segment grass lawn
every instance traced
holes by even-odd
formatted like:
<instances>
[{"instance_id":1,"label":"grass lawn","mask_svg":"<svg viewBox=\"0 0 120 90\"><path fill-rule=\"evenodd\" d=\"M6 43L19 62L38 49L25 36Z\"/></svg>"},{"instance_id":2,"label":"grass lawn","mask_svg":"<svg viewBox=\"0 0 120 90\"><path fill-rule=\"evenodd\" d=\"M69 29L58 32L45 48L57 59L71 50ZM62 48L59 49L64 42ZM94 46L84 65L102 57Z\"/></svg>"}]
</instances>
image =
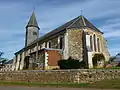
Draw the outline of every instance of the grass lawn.
<instances>
[{"instance_id":1,"label":"grass lawn","mask_svg":"<svg viewBox=\"0 0 120 90\"><path fill-rule=\"evenodd\" d=\"M0 85L11 85L24 86L32 86L45 87L76 87L80 88L81 86L81 88L88 87L89 84L85 83L78 84L76 83L77 84L73 83L44 83L34 82L30 83L24 82L0 82Z\"/></svg>"},{"instance_id":2,"label":"grass lawn","mask_svg":"<svg viewBox=\"0 0 120 90\"><path fill-rule=\"evenodd\" d=\"M114 89L112 88L116 89L120 89L120 78L117 79L107 80L105 80L99 81L92 84L89 84L88 87L95 88L103 88L108 89L109 88Z\"/></svg>"},{"instance_id":3,"label":"grass lawn","mask_svg":"<svg viewBox=\"0 0 120 90\"><path fill-rule=\"evenodd\" d=\"M66 87L81 88L97 88L110 89L108 88L113 89L113 88L116 89L120 89L120 79L114 79L112 80L105 80L96 82L91 84L85 83L78 84L76 83L77 84L73 83L43 83L35 82L31 83L23 82L0 82L0 85L16 85L19 86L17 85L22 86L29 86L33 87L31 86L45 87Z\"/></svg>"}]
</instances>

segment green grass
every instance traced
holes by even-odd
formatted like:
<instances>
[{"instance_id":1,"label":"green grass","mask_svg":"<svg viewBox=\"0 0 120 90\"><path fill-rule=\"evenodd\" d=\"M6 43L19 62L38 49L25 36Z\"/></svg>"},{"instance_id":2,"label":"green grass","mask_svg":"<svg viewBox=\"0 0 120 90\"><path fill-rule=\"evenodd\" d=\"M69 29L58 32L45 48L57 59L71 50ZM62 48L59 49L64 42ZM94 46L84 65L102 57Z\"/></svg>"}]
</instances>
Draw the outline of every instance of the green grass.
<instances>
[{"instance_id":1,"label":"green grass","mask_svg":"<svg viewBox=\"0 0 120 90\"><path fill-rule=\"evenodd\" d=\"M90 68L93 69L100 69L105 70L108 69L106 70L113 69L120 69L120 67L111 67L107 68Z\"/></svg>"},{"instance_id":2,"label":"green grass","mask_svg":"<svg viewBox=\"0 0 120 90\"><path fill-rule=\"evenodd\" d=\"M44 83L34 82L30 83L26 82L0 82L0 85L11 85L24 86L33 86L46 87L75 87L79 88L88 87L89 84L85 83L77 84L79 83Z\"/></svg>"},{"instance_id":3,"label":"green grass","mask_svg":"<svg viewBox=\"0 0 120 90\"><path fill-rule=\"evenodd\" d=\"M30 87L34 86L37 87L35 86L40 87L65 87L80 88L96 88L109 89L110 88L111 89L115 88L113 89L120 89L120 78L118 79L106 80L98 81L94 83L88 84L90 83L80 83L82 84L74 83L46 83L34 82L30 83L26 82L0 82L0 85L8 85L23 86L32 86Z\"/></svg>"},{"instance_id":4,"label":"green grass","mask_svg":"<svg viewBox=\"0 0 120 90\"><path fill-rule=\"evenodd\" d=\"M112 88L116 89L120 89L120 78L116 79L108 80L105 80L99 81L88 85L88 87L95 88L101 88L110 89L108 88L114 89Z\"/></svg>"},{"instance_id":5,"label":"green grass","mask_svg":"<svg viewBox=\"0 0 120 90\"><path fill-rule=\"evenodd\" d=\"M110 69L120 69L120 67L111 67ZM109 68L108 68L109 69Z\"/></svg>"}]
</instances>

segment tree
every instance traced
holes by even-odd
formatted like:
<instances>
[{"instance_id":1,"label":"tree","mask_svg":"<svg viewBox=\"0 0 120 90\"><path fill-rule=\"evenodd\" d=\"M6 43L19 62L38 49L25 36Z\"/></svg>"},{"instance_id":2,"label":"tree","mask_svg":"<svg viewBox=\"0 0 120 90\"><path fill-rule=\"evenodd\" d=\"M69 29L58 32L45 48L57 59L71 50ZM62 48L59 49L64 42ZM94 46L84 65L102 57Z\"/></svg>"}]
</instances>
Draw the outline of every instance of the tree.
<instances>
[{"instance_id":1,"label":"tree","mask_svg":"<svg viewBox=\"0 0 120 90\"><path fill-rule=\"evenodd\" d=\"M113 62L116 58L116 56L112 56L111 58L110 56L109 63Z\"/></svg>"},{"instance_id":2,"label":"tree","mask_svg":"<svg viewBox=\"0 0 120 90\"><path fill-rule=\"evenodd\" d=\"M119 54L115 54L117 55L115 56L110 57L109 62L110 63L117 59L119 59L120 61L120 53L117 53Z\"/></svg>"},{"instance_id":3,"label":"tree","mask_svg":"<svg viewBox=\"0 0 120 90\"><path fill-rule=\"evenodd\" d=\"M120 53L119 53L115 56L120 56Z\"/></svg>"},{"instance_id":4,"label":"tree","mask_svg":"<svg viewBox=\"0 0 120 90\"><path fill-rule=\"evenodd\" d=\"M4 53L0 51L0 68L2 68L5 64L7 60L6 58L2 58L2 56Z\"/></svg>"}]
</instances>

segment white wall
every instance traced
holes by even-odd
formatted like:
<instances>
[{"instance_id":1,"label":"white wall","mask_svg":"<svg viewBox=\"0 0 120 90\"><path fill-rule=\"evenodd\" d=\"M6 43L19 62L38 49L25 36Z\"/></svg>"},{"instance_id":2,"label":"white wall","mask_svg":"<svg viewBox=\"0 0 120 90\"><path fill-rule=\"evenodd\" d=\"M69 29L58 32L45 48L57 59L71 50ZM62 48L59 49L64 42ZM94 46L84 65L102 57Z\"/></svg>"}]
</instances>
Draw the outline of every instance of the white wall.
<instances>
[{"instance_id":1,"label":"white wall","mask_svg":"<svg viewBox=\"0 0 120 90\"><path fill-rule=\"evenodd\" d=\"M19 66L20 56L20 54L18 54L16 60L15 70L18 70Z\"/></svg>"},{"instance_id":2,"label":"white wall","mask_svg":"<svg viewBox=\"0 0 120 90\"><path fill-rule=\"evenodd\" d=\"M69 58L68 51L68 33L67 32L63 35L65 35L64 38L64 49L63 56L64 54L64 59L68 59Z\"/></svg>"},{"instance_id":3,"label":"white wall","mask_svg":"<svg viewBox=\"0 0 120 90\"><path fill-rule=\"evenodd\" d=\"M88 66L89 68L93 68L92 57L92 52L90 46L90 35L86 35L86 44L88 52L87 51L88 57Z\"/></svg>"},{"instance_id":4,"label":"white wall","mask_svg":"<svg viewBox=\"0 0 120 90\"><path fill-rule=\"evenodd\" d=\"M16 62L15 64L16 60L16 57L13 57L12 69L10 70L14 71L15 70Z\"/></svg>"},{"instance_id":5,"label":"white wall","mask_svg":"<svg viewBox=\"0 0 120 90\"><path fill-rule=\"evenodd\" d=\"M24 51L21 56L23 56L21 58L21 62L19 62L20 64L20 70L22 70L24 66L24 60L25 56Z\"/></svg>"}]
</instances>

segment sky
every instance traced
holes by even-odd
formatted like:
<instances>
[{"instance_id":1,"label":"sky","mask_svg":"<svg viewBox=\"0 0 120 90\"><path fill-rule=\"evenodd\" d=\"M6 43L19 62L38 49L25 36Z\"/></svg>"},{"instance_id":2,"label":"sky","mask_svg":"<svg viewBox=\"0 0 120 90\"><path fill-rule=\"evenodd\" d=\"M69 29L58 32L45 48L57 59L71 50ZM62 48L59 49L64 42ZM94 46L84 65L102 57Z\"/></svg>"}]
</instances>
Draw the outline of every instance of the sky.
<instances>
[{"instance_id":1,"label":"sky","mask_svg":"<svg viewBox=\"0 0 120 90\"><path fill-rule=\"evenodd\" d=\"M14 57L14 53L23 48L24 47L25 35L25 31L26 31L25 27L35 7L35 12L36 16L40 29L40 36L41 36L50 31L65 23L66 22L71 20L80 15L81 15L81 10L83 10L83 15L99 29L103 32L104 32L104 36L107 41L108 48L110 53L112 56L118 54L116 53L120 53L120 0L0 0L0 51L3 51L4 53L3 57L6 58L11 59Z\"/></svg>"}]
</instances>

